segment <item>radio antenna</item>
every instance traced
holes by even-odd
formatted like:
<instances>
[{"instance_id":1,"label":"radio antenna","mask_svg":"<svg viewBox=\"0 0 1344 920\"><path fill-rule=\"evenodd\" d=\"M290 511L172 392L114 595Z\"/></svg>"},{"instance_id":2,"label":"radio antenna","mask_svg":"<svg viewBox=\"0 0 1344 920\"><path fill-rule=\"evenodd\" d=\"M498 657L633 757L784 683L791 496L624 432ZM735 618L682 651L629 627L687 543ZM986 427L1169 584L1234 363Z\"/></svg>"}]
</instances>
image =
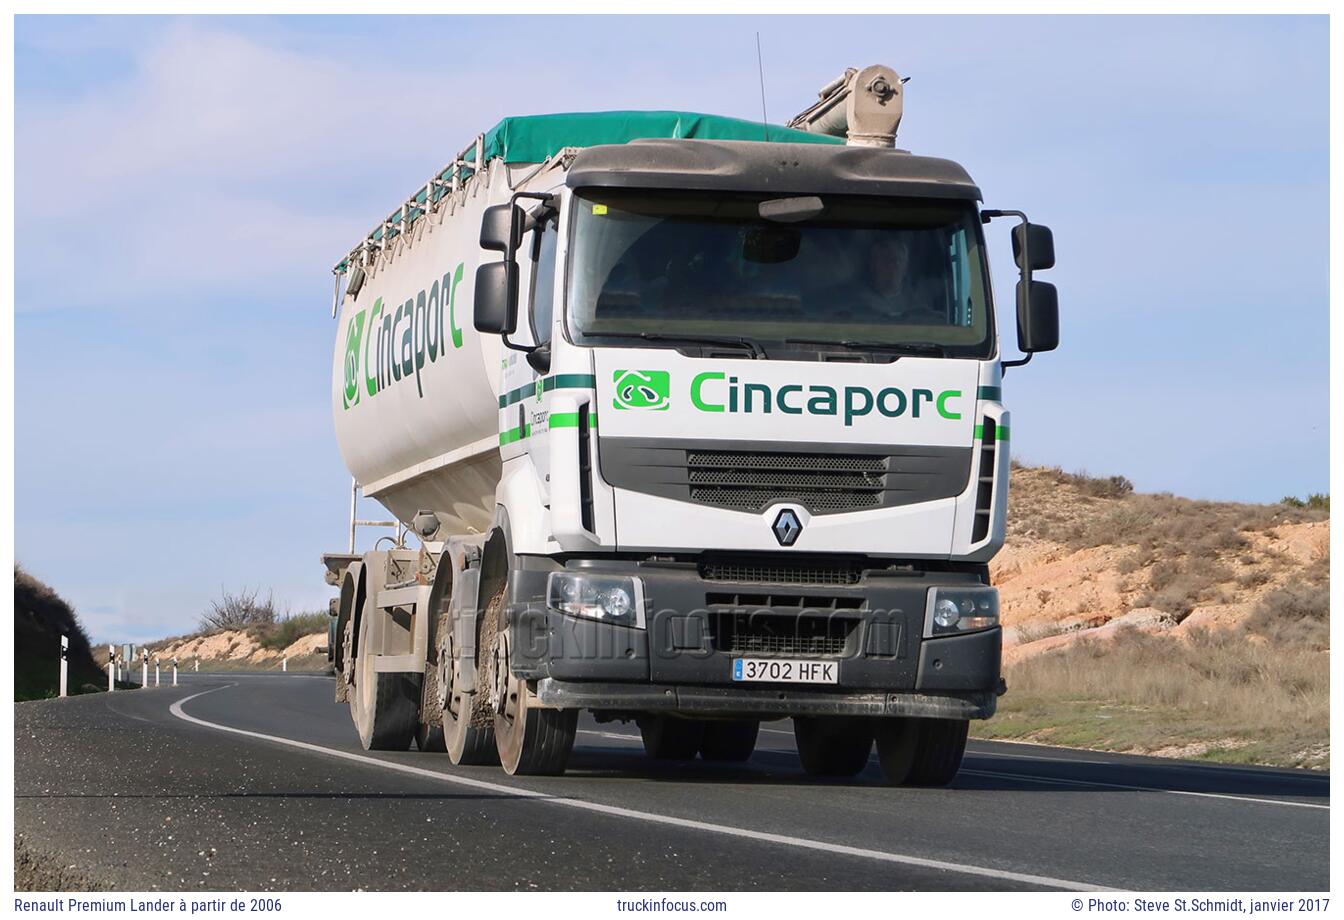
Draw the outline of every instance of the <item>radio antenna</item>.
<instances>
[{"instance_id":1,"label":"radio antenna","mask_svg":"<svg viewBox=\"0 0 1344 920\"><path fill-rule=\"evenodd\" d=\"M756 46L758 61L758 73L759 77L762 107L762 122L764 137L765 141L769 142L768 129L768 118L767 114L765 86L763 72L763 63L761 49L760 32L756 31Z\"/></svg>"}]
</instances>

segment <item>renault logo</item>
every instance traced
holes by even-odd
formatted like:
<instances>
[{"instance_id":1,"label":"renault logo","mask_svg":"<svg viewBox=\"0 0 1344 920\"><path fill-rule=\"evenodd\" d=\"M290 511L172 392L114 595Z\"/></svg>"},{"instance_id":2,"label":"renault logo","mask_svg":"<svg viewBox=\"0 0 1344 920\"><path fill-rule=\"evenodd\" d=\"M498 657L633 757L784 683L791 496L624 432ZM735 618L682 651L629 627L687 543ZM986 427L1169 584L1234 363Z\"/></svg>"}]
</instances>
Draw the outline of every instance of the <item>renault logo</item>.
<instances>
[{"instance_id":1,"label":"renault logo","mask_svg":"<svg viewBox=\"0 0 1344 920\"><path fill-rule=\"evenodd\" d=\"M772 530L780 545L786 547L791 546L795 543L802 531L802 525L796 513L792 509L786 508L779 512L772 525Z\"/></svg>"}]
</instances>

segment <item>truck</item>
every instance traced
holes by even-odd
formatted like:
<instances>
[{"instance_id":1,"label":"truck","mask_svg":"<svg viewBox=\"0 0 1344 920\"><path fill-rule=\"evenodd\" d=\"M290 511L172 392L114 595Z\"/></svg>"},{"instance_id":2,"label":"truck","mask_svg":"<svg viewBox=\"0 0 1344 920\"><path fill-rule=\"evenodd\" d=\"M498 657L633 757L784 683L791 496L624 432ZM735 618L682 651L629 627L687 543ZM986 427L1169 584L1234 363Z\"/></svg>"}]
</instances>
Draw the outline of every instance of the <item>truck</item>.
<instances>
[{"instance_id":1,"label":"truck","mask_svg":"<svg viewBox=\"0 0 1344 920\"><path fill-rule=\"evenodd\" d=\"M853 777L876 755L889 785L945 785L960 769L970 720L991 718L1002 691L1000 605L987 565L1004 542L1011 423L1001 395L1004 371L1058 346L1057 290L1032 276L1054 266L1053 234L1018 210L983 210L981 191L960 164L895 148L906 82L889 66L848 69L787 125L667 110L511 116L479 135L336 264L333 418L339 449L352 478L348 551L322 556L334 598L330 650L337 686L365 749L441 751L456 765L499 763L508 774L563 774L584 712L597 722L634 721L650 758L742 762L753 755L762 721L790 719L802 767L810 776ZM1000 353L982 225L1012 219L1017 358ZM356 552L357 527L389 527L368 551ZM376 500L391 517L359 519L359 498Z\"/></svg>"}]
</instances>

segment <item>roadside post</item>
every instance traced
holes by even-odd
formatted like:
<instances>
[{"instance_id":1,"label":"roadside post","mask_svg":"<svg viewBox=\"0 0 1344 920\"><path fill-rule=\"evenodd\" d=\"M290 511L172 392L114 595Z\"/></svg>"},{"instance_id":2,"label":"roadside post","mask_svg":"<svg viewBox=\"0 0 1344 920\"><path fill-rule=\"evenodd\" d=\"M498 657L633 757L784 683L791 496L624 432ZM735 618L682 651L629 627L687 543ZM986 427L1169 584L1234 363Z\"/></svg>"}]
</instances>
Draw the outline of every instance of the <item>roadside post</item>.
<instances>
[{"instance_id":1,"label":"roadside post","mask_svg":"<svg viewBox=\"0 0 1344 920\"><path fill-rule=\"evenodd\" d=\"M142 669L141 680L141 688L147 687L148 663L148 655L147 650L141 649L141 656Z\"/></svg>"},{"instance_id":2,"label":"roadside post","mask_svg":"<svg viewBox=\"0 0 1344 920\"><path fill-rule=\"evenodd\" d=\"M199 673L199 668L200 660L197 656L194 663L194 671Z\"/></svg>"},{"instance_id":3,"label":"roadside post","mask_svg":"<svg viewBox=\"0 0 1344 920\"><path fill-rule=\"evenodd\" d=\"M108 691L112 693L115 689L116 664L115 661L115 646L109 644L109 658L107 667L108 671Z\"/></svg>"},{"instance_id":4,"label":"roadside post","mask_svg":"<svg viewBox=\"0 0 1344 920\"><path fill-rule=\"evenodd\" d=\"M59 683L59 697L66 697L68 694L68 636L62 634L60 648Z\"/></svg>"},{"instance_id":5,"label":"roadside post","mask_svg":"<svg viewBox=\"0 0 1344 920\"><path fill-rule=\"evenodd\" d=\"M282 672L287 672L287 662L288 660L286 656L282 661Z\"/></svg>"},{"instance_id":6,"label":"roadside post","mask_svg":"<svg viewBox=\"0 0 1344 920\"><path fill-rule=\"evenodd\" d=\"M178 660L175 656L172 660L172 686L178 686Z\"/></svg>"},{"instance_id":7,"label":"roadside post","mask_svg":"<svg viewBox=\"0 0 1344 920\"><path fill-rule=\"evenodd\" d=\"M160 658L157 654L155 657L155 685L156 687L160 686Z\"/></svg>"}]
</instances>

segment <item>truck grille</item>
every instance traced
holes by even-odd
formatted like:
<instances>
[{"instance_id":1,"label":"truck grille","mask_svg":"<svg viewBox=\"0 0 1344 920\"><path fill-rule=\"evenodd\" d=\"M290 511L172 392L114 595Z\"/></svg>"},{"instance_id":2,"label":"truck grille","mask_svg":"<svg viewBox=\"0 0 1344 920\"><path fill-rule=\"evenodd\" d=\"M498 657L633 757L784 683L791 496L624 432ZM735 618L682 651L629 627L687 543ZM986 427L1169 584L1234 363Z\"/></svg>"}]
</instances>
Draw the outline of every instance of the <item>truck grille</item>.
<instances>
[{"instance_id":1,"label":"truck grille","mask_svg":"<svg viewBox=\"0 0 1344 920\"><path fill-rule=\"evenodd\" d=\"M835 617L811 616L768 615L745 613L723 613L714 615L713 622L715 648L719 651L734 654L771 656L836 657L844 654L851 635L857 626L857 621Z\"/></svg>"},{"instance_id":2,"label":"truck grille","mask_svg":"<svg viewBox=\"0 0 1344 920\"><path fill-rule=\"evenodd\" d=\"M741 510L760 510L779 501L793 501L816 513L854 510L877 507L882 501L888 464L887 456L867 454L781 453L750 451L691 450L686 452L690 499L704 504Z\"/></svg>"},{"instance_id":3,"label":"truck grille","mask_svg":"<svg viewBox=\"0 0 1344 920\"><path fill-rule=\"evenodd\" d=\"M841 560L827 561L764 559L746 558L713 558L702 560L699 565L700 576L707 581L765 584L825 585L857 585L862 578L863 566L858 560Z\"/></svg>"}]
</instances>

